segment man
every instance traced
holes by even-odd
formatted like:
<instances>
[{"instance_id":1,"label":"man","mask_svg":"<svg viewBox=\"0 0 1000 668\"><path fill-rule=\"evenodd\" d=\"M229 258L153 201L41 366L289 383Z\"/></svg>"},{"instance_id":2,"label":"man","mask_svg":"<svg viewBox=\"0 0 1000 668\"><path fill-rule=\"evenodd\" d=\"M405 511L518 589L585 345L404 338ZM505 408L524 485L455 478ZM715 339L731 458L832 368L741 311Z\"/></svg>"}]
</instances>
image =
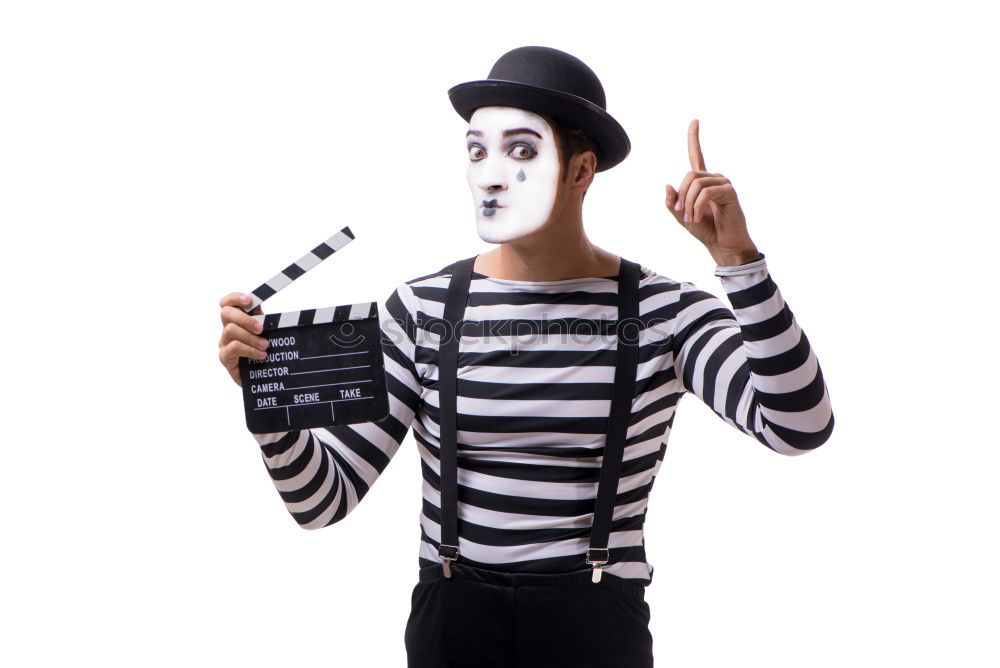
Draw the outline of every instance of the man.
<instances>
[{"instance_id":1,"label":"man","mask_svg":"<svg viewBox=\"0 0 1000 668\"><path fill-rule=\"evenodd\" d=\"M334 524L355 508L390 460L412 425L424 477L418 580L412 592L405 641L410 666L652 666L650 611L642 596L654 573L645 556L642 532L649 492L662 461L677 405L684 393L694 393L726 422L782 455L807 453L827 440L834 424L830 401L817 360L753 243L733 187L726 177L706 171L695 121L689 129L690 170L678 188L666 187L666 205L676 220L706 246L733 307L688 282L678 282L591 244L582 225L582 201L596 174L621 162L629 152L628 136L606 110L603 87L590 68L569 54L545 47L520 47L499 58L486 80L461 84L448 91L455 109L467 120L468 177L480 237L498 247L403 283L386 299L383 346L391 416L379 422L255 436L276 486L295 521L308 530ZM238 356L264 356L256 323L239 309L242 294L223 297L220 358L238 384Z\"/></svg>"}]
</instances>

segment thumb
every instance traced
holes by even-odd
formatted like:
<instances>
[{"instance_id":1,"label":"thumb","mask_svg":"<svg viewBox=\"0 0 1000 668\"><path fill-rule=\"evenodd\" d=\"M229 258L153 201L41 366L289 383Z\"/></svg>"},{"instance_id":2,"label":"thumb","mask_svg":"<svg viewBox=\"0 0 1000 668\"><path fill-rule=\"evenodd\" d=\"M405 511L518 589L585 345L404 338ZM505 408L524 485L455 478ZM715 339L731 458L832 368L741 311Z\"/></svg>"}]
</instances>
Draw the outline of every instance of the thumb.
<instances>
[{"instance_id":1,"label":"thumb","mask_svg":"<svg viewBox=\"0 0 1000 668\"><path fill-rule=\"evenodd\" d=\"M240 300L240 308L250 315L263 315L262 306L259 302L252 310L246 310L246 307L250 304L252 297L249 295L241 295Z\"/></svg>"},{"instance_id":2,"label":"thumb","mask_svg":"<svg viewBox=\"0 0 1000 668\"><path fill-rule=\"evenodd\" d=\"M717 221L721 220L721 209L719 204L714 200L710 200L709 203L710 208L713 215L713 220Z\"/></svg>"}]
</instances>

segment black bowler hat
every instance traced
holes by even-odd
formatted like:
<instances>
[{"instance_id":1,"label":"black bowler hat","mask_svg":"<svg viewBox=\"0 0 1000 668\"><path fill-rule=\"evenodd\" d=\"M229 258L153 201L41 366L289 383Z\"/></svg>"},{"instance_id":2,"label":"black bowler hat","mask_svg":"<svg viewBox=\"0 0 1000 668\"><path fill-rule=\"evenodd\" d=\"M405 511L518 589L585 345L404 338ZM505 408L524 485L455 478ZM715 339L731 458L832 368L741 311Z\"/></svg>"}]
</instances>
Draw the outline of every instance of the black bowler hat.
<instances>
[{"instance_id":1,"label":"black bowler hat","mask_svg":"<svg viewBox=\"0 0 1000 668\"><path fill-rule=\"evenodd\" d=\"M597 145L599 153L596 171L604 171L623 161L630 151L630 141L624 129L606 110L605 92L596 74L578 58L557 49L540 46L524 46L508 51L497 60L486 79L459 84L447 90L451 103L462 118L469 121L476 108L483 106L512 106L547 115L568 126L580 129Z\"/></svg>"}]
</instances>

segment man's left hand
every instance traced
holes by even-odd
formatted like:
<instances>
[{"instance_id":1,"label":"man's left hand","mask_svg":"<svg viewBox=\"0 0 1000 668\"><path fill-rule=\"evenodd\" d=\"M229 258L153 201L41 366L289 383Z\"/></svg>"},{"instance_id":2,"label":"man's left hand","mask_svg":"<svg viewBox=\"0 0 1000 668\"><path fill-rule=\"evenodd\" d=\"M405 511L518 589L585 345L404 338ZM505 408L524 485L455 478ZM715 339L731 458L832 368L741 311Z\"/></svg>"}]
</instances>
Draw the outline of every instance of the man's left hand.
<instances>
[{"instance_id":1,"label":"man's left hand","mask_svg":"<svg viewBox=\"0 0 1000 668\"><path fill-rule=\"evenodd\" d=\"M679 189L675 190L671 185L666 185L666 206L680 224L698 240L704 244L719 266L730 266L748 263L759 258L759 252L749 235L746 220L735 191L729 179L718 173L707 172L700 145L698 119L693 119L689 127L688 136L688 146L691 169L684 178Z\"/></svg>"}]
</instances>

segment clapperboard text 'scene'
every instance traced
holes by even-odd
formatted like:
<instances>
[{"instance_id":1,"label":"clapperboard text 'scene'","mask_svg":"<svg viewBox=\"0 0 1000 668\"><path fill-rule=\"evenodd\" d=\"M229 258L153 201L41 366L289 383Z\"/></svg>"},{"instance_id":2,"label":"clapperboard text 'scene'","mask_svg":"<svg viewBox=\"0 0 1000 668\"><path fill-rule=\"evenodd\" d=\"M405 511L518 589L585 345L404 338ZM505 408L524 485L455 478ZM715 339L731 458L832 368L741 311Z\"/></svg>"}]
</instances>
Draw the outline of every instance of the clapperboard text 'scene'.
<instances>
[{"instance_id":1,"label":"clapperboard text 'scene'","mask_svg":"<svg viewBox=\"0 0 1000 668\"><path fill-rule=\"evenodd\" d=\"M377 302L364 303L254 316L263 326L262 336L269 341L265 360L252 360L243 356L239 361L247 427L253 433L266 433L380 420L388 415L388 401L381 344ZM342 248L355 237L346 227L251 292L251 304L243 309L248 312Z\"/></svg>"}]
</instances>

